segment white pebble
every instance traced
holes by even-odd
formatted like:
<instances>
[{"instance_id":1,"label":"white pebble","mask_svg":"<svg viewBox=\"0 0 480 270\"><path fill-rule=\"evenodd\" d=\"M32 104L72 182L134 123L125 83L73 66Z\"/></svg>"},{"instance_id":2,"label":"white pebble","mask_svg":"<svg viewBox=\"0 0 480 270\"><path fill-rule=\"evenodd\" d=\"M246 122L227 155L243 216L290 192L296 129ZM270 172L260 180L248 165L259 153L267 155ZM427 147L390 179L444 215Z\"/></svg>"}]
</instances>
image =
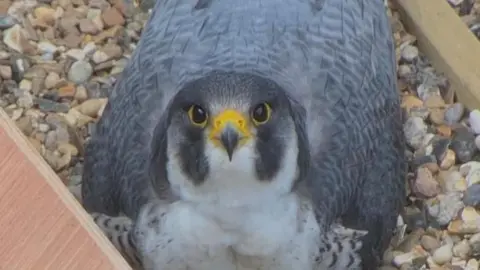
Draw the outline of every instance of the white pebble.
<instances>
[{"instance_id":1,"label":"white pebble","mask_svg":"<svg viewBox=\"0 0 480 270\"><path fill-rule=\"evenodd\" d=\"M409 45L405 45L401 50L401 57L405 60L409 62L410 62L417 58L419 54L418 48L414 47L416 46Z\"/></svg>"},{"instance_id":2,"label":"white pebble","mask_svg":"<svg viewBox=\"0 0 480 270\"><path fill-rule=\"evenodd\" d=\"M479 149L480 151L480 135L477 135L475 139L475 144L478 150Z\"/></svg>"},{"instance_id":3,"label":"white pebble","mask_svg":"<svg viewBox=\"0 0 480 270\"><path fill-rule=\"evenodd\" d=\"M427 126L424 122L420 117L409 117L405 123L403 127L404 134L407 141L409 145L410 145L415 149L419 149L424 141L425 137L427 134Z\"/></svg>"},{"instance_id":4,"label":"white pebble","mask_svg":"<svg viewBox=\"0 0 480 270\"><path fill-rule=\"evenodd\" d=\"M466 179L468 186L470 186L472 185L480 182L480 169L476 168L478 169L470 169L466 177Z\"/></svg>"},{"instance_id":5,"label":"white pebble","mask_svg":"<svg viewBox=\"0 0 480 270\"><path fill-rule=\"evenodd\" d=\"M467 240L462 240L462 241L456 244L453 248L453 254L457 257L464 259L468 259L467 258L470 252L471 251L470 246Z\"/></svg>"},{"instance_id":6,"label":"white pebble","mask_svg":"<svg viewBox=\"0 0 480 270\"><path fill-rule=\"evenodd\" d=\"M434 262L437 264L442 265L446 263L451 261L453 255L452 252L452 246L447 244L447 245L442 246L436 250L434 252L432 257Z\"/></svg>"},{"instance_id":7,"label":"white pebble","mask_svg":"<svg viewBox=\"0 0 480 270\"><path fill-rule=\"evenodd\" d=\"M68 79L73 82L79 84L85 83L91 76L93 73L93 68L88 62L84 61L75 61L77 62L73 63L68 73Z\"/></svg>"},{"instance_id":8,"label":"white pebble","mask_svg":"<svg viewBox=\"0 0 480 270\"><path fill-rule=\"evenodd\" d=\"M53 54L58 50L56 46L51 43L46 41L43 41L38 43L37 48L43 53Z\"/></svg>"},{"instance_id":9,"label":"white pebble","mask_svg":"<svg viewBox=\"0 0 480 270\"><path fill-rule=\"evenodd\" d=\"M66 55L74 59L75 60L79 61L80 60L84 60L85 58L85 54L83 50L79 49L71 49L66 52Z\"/></svg>"},{"instance_id":10,"label":"white pebble","mask_svg":"<svg viewBox=\"0 0 480 270\"><path fill-rule=\"evenodd\" d=\"M480 134L480 111L476 109L474 110L472 110L469 115L469 123L471 128L475 134Z\"/></svg>"}]
</instances>

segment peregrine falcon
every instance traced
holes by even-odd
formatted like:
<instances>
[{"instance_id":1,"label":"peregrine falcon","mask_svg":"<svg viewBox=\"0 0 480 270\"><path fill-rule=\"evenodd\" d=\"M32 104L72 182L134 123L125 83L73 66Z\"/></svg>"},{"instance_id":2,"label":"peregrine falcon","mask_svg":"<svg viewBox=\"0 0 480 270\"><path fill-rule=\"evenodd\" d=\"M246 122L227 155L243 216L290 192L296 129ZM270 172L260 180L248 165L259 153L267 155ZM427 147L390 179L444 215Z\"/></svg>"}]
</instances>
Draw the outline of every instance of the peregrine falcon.
<instances>
[{"instance_id":1,"label":"peregrine falcon","mask_svg":"<svg viewBox=\"0 0 480 270\"><path fill-rule=\"evenodd\" d=\"M135 52L111 93L108 104L86 149L82 190L83 204L87 211L113 216L125 215L135 221L129 232L142 261L151 269L269 269L324 269L317 261L330 246L324 240L336 234L332 228L339 219L344 227L368 232L359 238L362 269L376 269L382 254L388 245L405 196L406 163L401 114L396 86L396 65L393 40L383 0L157 0Z\"/></svg>"}]
</instances>

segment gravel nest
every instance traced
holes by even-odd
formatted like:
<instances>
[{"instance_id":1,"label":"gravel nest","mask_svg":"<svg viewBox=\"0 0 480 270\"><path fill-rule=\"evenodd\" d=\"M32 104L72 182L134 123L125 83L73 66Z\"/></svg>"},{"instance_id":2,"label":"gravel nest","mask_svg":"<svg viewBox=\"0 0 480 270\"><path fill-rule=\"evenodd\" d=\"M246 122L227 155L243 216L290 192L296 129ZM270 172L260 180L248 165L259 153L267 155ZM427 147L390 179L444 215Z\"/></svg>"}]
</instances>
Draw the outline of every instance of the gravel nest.
<instances>
[{"instance_id":1,"label":"gravel nest","mask_svg":"<svg viewBox=\"0 0 480 270\"><path fill-rule=\"evenodd\" d=\"M7 113L77 198L79 194L84 146L106 104L109 91L126 64L139 39L148 15L146 11L151 5L150 0L127 2L119 0L1 0L0 5L0 105ZM410 160L409 173L405 186L408 194L406 207L398 220L398 229L390 247L385 254L383 270L394 269L479 269L480 247L480 215L475 208L480 204L480 110L468 112L461 103L456 102L447 79L435 71L416 46L416 38L405 31L395 11L388 8L397 48L398 72L398 91L405 113L404 133L409 146L406 154ZM473 32L480 36L480 4L469 0L448 0Z\"/></svg>"},{"instance_id":2,"label":"gravel nest","mask_svg":"<svg viewBox=\"0 0 480 270\"><path fill-rule=\"evenodd\" d=\"M470 30L480 39L480 0L447 0L452 7L461 18Z\"/></svg>"}]
</instances>

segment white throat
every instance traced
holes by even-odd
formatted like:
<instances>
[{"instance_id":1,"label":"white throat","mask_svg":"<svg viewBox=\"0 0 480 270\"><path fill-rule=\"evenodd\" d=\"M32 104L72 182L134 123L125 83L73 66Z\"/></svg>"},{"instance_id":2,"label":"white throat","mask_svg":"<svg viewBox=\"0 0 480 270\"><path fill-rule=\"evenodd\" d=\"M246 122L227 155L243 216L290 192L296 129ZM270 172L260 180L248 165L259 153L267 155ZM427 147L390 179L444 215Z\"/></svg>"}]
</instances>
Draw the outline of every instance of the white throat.
<instances>
[{"instance_id":1,"label":"white throat","mask_svg":"<svg viewBox=\"0 0 480 270\"><path fill-rule=\"evenodd\" d=\"M212 205L211 207L233 208L240 207L244 209L251 208L257 208L259 205L273 203L283 197L290 192L293 184L298 174L298 168L297 161L298 149L296 139L292 141L285 150L283 159L278 172L272 179L263 181L258 179L256 174L255 161L257 157L253 141L244 145L235 152L231 161L225 151L209 142L206 144L205 153L209 163L209 174L203 183L197 186L183 173L178 156L169 146L167 149L167 153L170 158L167 164L167 175L174 192L183 200L198 204Z\"/></svg>"}]
</instances>

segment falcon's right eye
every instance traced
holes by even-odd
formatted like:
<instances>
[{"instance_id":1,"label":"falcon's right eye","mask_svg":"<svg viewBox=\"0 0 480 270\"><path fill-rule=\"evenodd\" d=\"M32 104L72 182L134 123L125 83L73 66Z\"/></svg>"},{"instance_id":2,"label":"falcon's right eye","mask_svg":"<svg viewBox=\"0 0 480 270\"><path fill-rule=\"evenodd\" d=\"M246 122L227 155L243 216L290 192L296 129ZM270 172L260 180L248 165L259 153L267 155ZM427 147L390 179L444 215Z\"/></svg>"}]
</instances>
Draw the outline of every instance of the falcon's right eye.
<instances>
[{"instance_id":1,"label":"falcon's right eye","mask_svg":"<svg viewBox=\"0 0 480 270\"><path fill-rule=\"evenodd\" d=\"M207 113L201 106L197 105L191 105L188 110L187 112L191 123L195 125L203 128L206 124L208 119L208 115Z\"/></svg>"}]
</instances>

